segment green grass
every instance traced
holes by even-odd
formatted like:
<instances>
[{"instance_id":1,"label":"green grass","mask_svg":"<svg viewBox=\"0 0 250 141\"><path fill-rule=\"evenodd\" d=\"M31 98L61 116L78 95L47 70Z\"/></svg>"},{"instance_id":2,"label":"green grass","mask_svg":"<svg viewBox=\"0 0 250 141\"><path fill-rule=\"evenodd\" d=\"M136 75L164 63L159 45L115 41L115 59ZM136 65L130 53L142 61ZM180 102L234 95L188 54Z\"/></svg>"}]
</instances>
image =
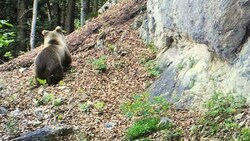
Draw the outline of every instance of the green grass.
<instances>
[{"instance_id":1,"label":"green grass","mask_svg":"<svg viewBox=\"0 0 250 141\"><path fill-rule=\"evenodd\" d=\"M147 118L138 120L129 128L127 129L126 138L130 140L138 139L138 138L147 136L148 135L154 132L165 129L172 127L170 123L162 124L158 125L160 121L160 118L154 117L150 117L152 118Z\"/></svg>"}]
</instances>

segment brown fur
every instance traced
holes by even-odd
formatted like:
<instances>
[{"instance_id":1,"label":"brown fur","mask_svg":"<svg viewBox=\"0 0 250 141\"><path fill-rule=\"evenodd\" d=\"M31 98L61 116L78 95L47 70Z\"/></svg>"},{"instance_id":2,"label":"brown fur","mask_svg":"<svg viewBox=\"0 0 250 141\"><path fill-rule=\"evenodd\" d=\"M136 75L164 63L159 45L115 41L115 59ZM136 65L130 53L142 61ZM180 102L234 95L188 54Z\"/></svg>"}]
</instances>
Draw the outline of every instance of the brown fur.
<instances>
[{"instance_id":1,"label":"brown fur","mask_svg":"<svg viewBox=\"0 0 250 141\"><path fill-rule=\"evenodd\" d=\"M43 30L42 33L44 36L44 47L45 47L37 56L35 60L35 77L41 79L46 79L46 80L49 85L58 83L59 81L63 79L63 75L64 71L65 70L70 66L71 62L71 56L69 51L66 45L65 37L64 36L63 31L58 25L55 30L51 31Z\"/></svg>"}]
</instances>

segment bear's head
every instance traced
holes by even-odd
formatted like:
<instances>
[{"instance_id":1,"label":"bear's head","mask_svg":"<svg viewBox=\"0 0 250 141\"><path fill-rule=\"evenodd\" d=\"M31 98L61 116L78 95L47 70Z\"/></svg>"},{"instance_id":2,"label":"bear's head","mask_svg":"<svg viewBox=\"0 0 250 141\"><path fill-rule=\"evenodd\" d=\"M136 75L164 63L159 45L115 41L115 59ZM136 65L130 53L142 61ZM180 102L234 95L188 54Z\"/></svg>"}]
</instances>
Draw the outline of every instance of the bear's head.
<instances>
[{"instance_id":1,"label":"bear's head","mask_svg":"<svg viewBox=\"0 0 250 141\"><path fill-rule=\"evenodd\" d=\"M65 31L63 30L62 29L60 26L58 26L52 31L44 30L43 29L42 34L44 37L44 44L48 44L53 42L55 41L59 43L57 44L61 43L65 43L66 41L65 42L65 37L64 35Z\"/></svg>"}]
</instances>

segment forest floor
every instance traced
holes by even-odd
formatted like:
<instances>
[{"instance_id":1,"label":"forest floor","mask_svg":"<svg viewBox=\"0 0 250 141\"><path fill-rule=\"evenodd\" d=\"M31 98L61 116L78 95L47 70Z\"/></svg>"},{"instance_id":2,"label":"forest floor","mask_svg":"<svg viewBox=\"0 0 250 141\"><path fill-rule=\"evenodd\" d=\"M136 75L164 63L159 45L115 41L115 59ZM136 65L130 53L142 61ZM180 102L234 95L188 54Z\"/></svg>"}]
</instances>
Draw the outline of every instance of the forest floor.
<instances>
[{"instance_id":1,"label":"forest floor","mask_svg":"<svg viewBox=\"0 0 250 141\"><path fill-rule=\"evenodd\" d=\"M42 46L0 66L0 102L0 106L4 107L9 111L8 115L15 115L15 124L12 131L18 135L41 128L45 126L62 124L72 126L78 131L73 135L63 140L124 140L124 135L128 126L133 122L121 112L120 106L125 102L131 98L133 94L146 91L149 85L156 79L149 76L144 66L141 62L145 59L154 58L155 54L147 47L139 37L138 31L133 27L134 23L143 16L143 11L146 5L146 1L142 0L137 1L131 0L126 0L110 9L95 19L87 23L83 28L78 29L66 37L73 59L71 71L66 72L63 82L54 86L43 86L33 89L32 81L34 77L33 64L36 54L40 51ZM197 113L192 113L186 110L177 110L171 109L169 112L170 119L179 127L185 131L185 138L190 139L189 134L190 126L197 120ZM0 140L8 140L12 137L6 129L6 123L10 120L10 116L0 116ZM102 56L106 56L108 69L104 72L98 72L91 62ZM56 99L62 99L64 103L60 106L54 106L48 97L46 104L37 105L37 102L42 99L46 94ZM84 102L94 106L82 112L81 106ZM156 134L151 136L156 140L161 140L161 137ZM96 103L102 103L100 109L95 108ZM114 128L106 128L106 124L112 124Z\"/></svg>"}]
</instances>

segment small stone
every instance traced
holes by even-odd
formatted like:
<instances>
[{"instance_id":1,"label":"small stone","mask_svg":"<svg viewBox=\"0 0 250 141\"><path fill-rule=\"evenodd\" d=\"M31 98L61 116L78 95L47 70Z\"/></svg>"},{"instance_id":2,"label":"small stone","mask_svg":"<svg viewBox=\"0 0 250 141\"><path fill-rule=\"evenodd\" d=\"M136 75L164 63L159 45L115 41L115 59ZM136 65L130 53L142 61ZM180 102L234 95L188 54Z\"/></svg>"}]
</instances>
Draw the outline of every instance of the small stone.
<instances>
[{"instance_id":1,"label":"small stone","mask_svg":"<svg viewBox=\"0 0 250 141\"><path fill-rule=\"evenodd\" d=\"M58 86L58 89L62 90L68 88L65 86Z\"/></svg>"},{"instance_id":2,"label":"small stone","mask_svg":"<svg viewBox=\"0 0 250 141\"><path fill-rule=\"evenodd\" d=\"M246 120L244 120L239 123L239 127L243 127L246 123Z\"/></svg>"},{"instance_id":3,"label":"small stone","mask_svg":"<svg viewBox=\"0 0 250 141\"><path fill-rule=\"evenodd\" d=\"M39 121L34 121L33 120L32 125L39 125L43 122Z\"/></svg>"},{"instance_id":4,"label":"small stone","mask_svg":"<svg viewBox=\"0 0 250 141\"><path fill-rule=\"evenodd\" d=\"M38 94L41 95L43 94L44 90L41 86L38 90Z\"/></svg>"},{"instance_id":5,"label":"small stone","mask_svg":"<svg viewBox=\"0 0 250 141\"><path fill-rule=\"evenodd\" d=\"M115 125L115 123L109 122L107 123L105 123L104 126L106 129L112 129Z\"/></svg>"},{"instance_id":6,"label":"small stone","mask_svg":"<svg viewBox=\"0 0 250 141\"><path fill-rule=\"evenodd\" d=\"M19 72L22 73L26 70L28 69L26 68L21 68L20 67Z\"/></svg>"},{"instance_id":7,"label":"small stone","mask_svg":"<svg viewBox=\"0 0 250 141\"><path fill-rule=\"evenodd\" d=\"M17 117L20 113L21 111L18 109L17 109L13 111L12 110L10 114L14 117Z\"/></svg>"},{"instance_id":8,"label":"small stone","mask_svg":"<svg viewBox=\"0 0 250 141\"><path fill-rule=\"evenodd\" d=\"M241 114L237 114L235 117L236 121L237 120L243 119L242 118L245 113L239 113Z\"/></svg>"},{"instance_id":9,"label":"small stone","mask_svg":"<svg viewBox=\"0 0 250 141\"><path fill-rule=\"evenodd\" d=\"M40 108L37 108L37 110L36 108L34 112L36 116L39 120L43 119L44 115L44 110Z\"/></svg>"},{"instance_id":10,"label":"small stone","mask_svg":"<svg viewBox=\"0 0 250 141\"><path fill-rule=\"evenodd\" d=\"M86 102L88 108L93 107L93 102L89 101Z\"/></svg>"},{"instance_id":11,"label":"small stone","mask_svg":"<svg viewBox=\"0 0 250 141\"><path fill-rule=\"evenodd\" d=\"M68 93L72 90L69 88L64 90L65 93Z\"/></svg>"},{"instance_id":12,"label":"small stone","mask_svg":"<svg viewBox=\"0 0 250 141\"><path fill-rule=\"evenodd\" d=\"M172 120L166 117L162 117L160 120L160 123L159 121L158 126L160 126L162 124L172 123Z\"/></svg>"},{"instance_id":13,"label":"small stone","mask_svg":"<svg viewBox=\"0 0 250 141\"><path fill-rule=\"evenodd\" d=\"M7 115L8 111L6 108L2 107L0 107L0 115Z\"/></svg>"}]
</instances>

